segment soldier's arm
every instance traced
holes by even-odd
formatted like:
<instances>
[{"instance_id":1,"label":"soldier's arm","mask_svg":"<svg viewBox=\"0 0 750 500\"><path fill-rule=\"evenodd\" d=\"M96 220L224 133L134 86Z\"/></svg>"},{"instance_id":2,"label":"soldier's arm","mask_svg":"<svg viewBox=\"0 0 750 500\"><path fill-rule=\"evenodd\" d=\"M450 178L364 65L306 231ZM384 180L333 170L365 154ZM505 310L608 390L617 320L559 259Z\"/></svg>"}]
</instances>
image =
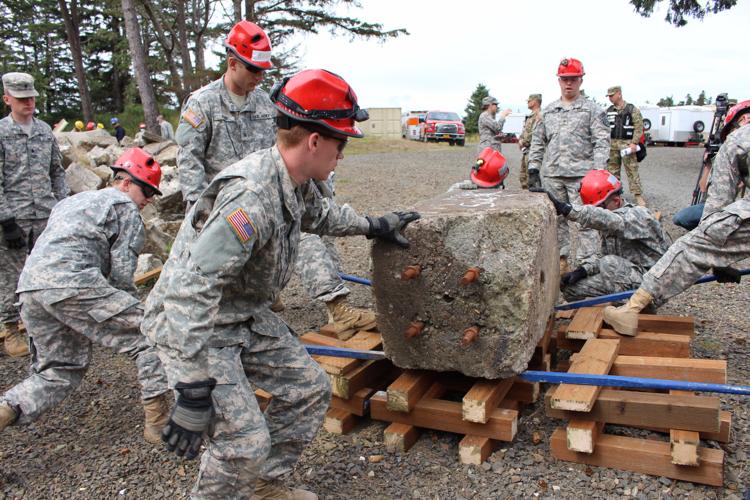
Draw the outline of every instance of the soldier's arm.
<instances>
[{"instance_id":1,"label":"soldier's arm","mask_svg":"<svg viewBox=\"0 0 750 500\"><path fill-rule=\"evenodd\" d=\"M54 196L59 201L69 196L70 190L65 177L65 172L62 163L62 158L57 141L51 136L52 145L50 169L49 173L51 181L51 185Z\"/></svg>"},{"instance_id":2,"label":"soldier's arm","mask_svg":"<svg viewBox=\"0 0 750 500\"><path fill-rule=\"evenodd\" d=\"M175 140L178 145L177 162L179 181L184 200L193 203L207 185L206 174L206 151L209 145L212 129L211 117L195 98L191 98L184 106L175 136Z\"/></svg>"},{"instance_id":3,"label":"soldier's arm","mask_svg":"<svg viewBox=\"0 0 750 500\"><path fill-rule=\"evenodd\" d=\"M108 281L114 287L134 295L137 291L133 281L137 265L138 256L143 247L144 241L144 229L142 219L136 206L132 203L119 203L110 207L110 211L105 223L105 232L110 240L114 237L114 242L110 248L110 262L111 267Z\"/></svg>"},{"instance_id":4,"label":"soldier's arm","mask_svg":"<svg viewBox=\"0 0 750 500\"><path fill-rule=\"evenodd\" d=\"M365 217L360 215L348 204L338 205L331 196L326 196L326 187L324 183L313 181L309 181L303 188L303 195L305 202L305 212L302 219L302 229L307 232L322 235L326 234L334 236L363 235L369 231L369 223Z\"/></svg>"},{"instance_id":5,"label":"soldier's arm","mask_svg":"<svg viewBox=\"0 0 750 500\"><path fill-rule=\"evenodd\" d=\"M599 262L602 256L601 247L601 235L596 231L587 231L585 237L579 238L579 247L577 250L577 259L582 267L586 270L588 276L592 276L599 273Z\"/></svg>"},{"instance_id":6,"label":"soldier's arm","mask_svg":"<svg viewBox=\"0 0 750 500\"><path fill-rule=\"evenodd\" d=\"M0 221L5 221L14 218L15 215L7 201L7 198L4 192L3 186L5 185L4 175L5 169L5 149L3 143L0 141Z\"/></svg>"},{"instance_id":7,"label":"soldier's arm","mask_svg":"<svg viewBox=\"0 0 750 500\"><path fill-rule=\"evenodd\" d=\"M533 127L531 137L531 143L529 155L529 168L540 170L543 161L546 136L546 132L543 118Z\"/></svg>"},{"instance_id":8,"label":"soldier's arm","mask_svg":"<svg viewBox=\"0 0 750 500\"><path fill-rule=\"evenodd\" d=\"M740 171L741 164L748 168L748 146L741 145L736 139L736 133L729 135L714 159L711 174L711 179L708 189L706 202L701 220L731 204L737 195L739 184L742 178Z\"/></svg>"},{"instance_id":9,"label":"soldier's arm","mask_svg":"<svg viewBox=\"0 0 750 500\"><path fill-rule=\"evenodd\" d=\"M606 117L606 113L599 106L595 106L595 109L592 109L591 120L591 134L593 145L593 162L594 168L602 169L606 169L608 163L610 152L610 128Z\"/></svg>"},{"instance_id":10,"label":"soldier's arm","mask_svg":"<svg viewBox=\"0 0 750 500\"><path fill-rule=\"evenodd\" d=\"M589 205L574 206L567 218L577 222L583 227L598 230L623 238L633 240L648 238L652 233L651 229L653 217L647 209L642 207L629 207L613 211Z\"/></svg>"},{"instance_id":11,"label":"soldier's arm","mask_svg":"<svg viewBox=\"0 0 750 500\"><path fill-rule=\"evenodd\" d=\"M632 144L639 144L640 139L644 132L643 118L641 113L639 109L634 105L632 115L634 130L634 134Z\"/></svg>"},{"instance_id":12,"label":"soldier's arm","mask_svg":"<svg viewBox=\"0 0 750 500\"><path fill-rule=\"evenodd\" d=\"M493 121L495 128L494 132L496 136L497 135L501 134L507 117L500 115L496 121Z\"/></svg>"}]
</instances>

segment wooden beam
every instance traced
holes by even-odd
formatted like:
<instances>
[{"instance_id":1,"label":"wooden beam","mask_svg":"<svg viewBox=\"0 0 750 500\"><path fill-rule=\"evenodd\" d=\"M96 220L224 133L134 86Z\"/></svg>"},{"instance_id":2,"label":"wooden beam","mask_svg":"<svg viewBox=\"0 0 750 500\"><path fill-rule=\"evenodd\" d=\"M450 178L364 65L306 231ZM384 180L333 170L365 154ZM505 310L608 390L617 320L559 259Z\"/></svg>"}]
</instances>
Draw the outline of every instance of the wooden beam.
<instances>
[{"instance_id":1,"label":"wooden beam","mask_svg":"<svg viewBox=\"0 0 750 500\"><path fill-rule=\"evenodd\" d=\"M156 268L141 274L137 276L135 276L134 281L135 286L139 286L144 284L148 282L153 279L157 279L162 271L162 265Z\"/></svg>"},{"instance_id":2,"label":"wooden beam","mask_svg":"<svg viewBox=\"0 0 750 500\"><path fill-rule=\"evenodd\" d=\"M699 459L697 450L700 443L700 437L697 431L681 430L677 425L670 429L670 447L672 459L672 463L679 465L694 466L699 466ZM688 391L669 390L670 395L678 395L687 396L695 394Z\"/></svg>"},{"instance_id":3,"label":"wooden beam","mask_svg":"<svg viewBox=\"0 0 750 500\"><path fill-rule=\"evenodd\" d=\"M577 452L588 453L593 453L595 444L600 434L602 434L604 427L604 422L600 422L575 419L568 422L566 433L567 446L569 450Z\"/></svg>"},{"instance_id":4,"label":"wooden beam","mask_svg":"<svg viewBox=\"0 0 750 500\"><path fill-rule=\"evenodd\" d=\"M686 335L645 332L638 332L636 336L632 337L617 334L614 330L602 328L599 332L599 339L620 339L619 355L646 356L677 357L690 358L690 345L691 337ZM562 327L557 334L557 347L575 352L579 352L585 341L565 339L565 332Z\"/></svg>"},{"instance_id":5,"label":"wooden beam","mask_svg":"<svg viewBox=\"0 0 750 500\"><path fill-rule=\"evenodd\" d=\"M360 417L365 415L367 411L367 402L372 394L375 392L375 389L367 388L363 388L354 393L350 399L346 400L336 396L332 396L330 408L344 410Z\"/></svg>"},{"instance_id":6,"label":"wooden beam","mask_svg":"<svg viewBox=\"0 0 750 500\"><path fill-rule=\"evenodd\" d=\"M597 337L603 323L603 307L585 307L579 309L569 324L566 330L566 338L571 339L581 339L585 340Z\"/></svg>"},{"instance_id":7,"label":"wooden beam","mask_svg":"<svg viewBox=\"0 0 750 500\"><path fill-rule=\"evenodd\" d=\"M695 337L695 321L693 316L673 316L645 314L639 314L638 319L638 326L639 330L681 335L687 335L691 337Z\"/></svg>"},{"instance_id":8,"label":"wooden beam","mask_svg":"<svg viewBox=\"0 0 750 500\"><path fill-rule=\"evenodd\" d=\"M608 374L617 354L619 347L619 340L589 339L580 352L576 354L576 358L572 361L569 373ZM552 396L551 406L556 409L587 412L591 410L602 387L567 384L560 384Z\"/></svg>"},{"instance_id":9,"label":"wooden beam","mask_svg":"<svg viewBox=\"0 0 750 500\"><path fill-rule=\"evenodd\" d=\"M570 451L567 446L565 429L559 428L553 434L550 441L550 448L554 457L561 460L629 471L657 476L664 476L670 478L715 486L723 486L723 468L724 452L718 449L698 448L701 463L700 467L683 467L672 463L669 443L658 441L603 434L599 437L593 453L589 454Z\"/></svg>"},{"instance_id":10,"label":"wooden beam","mask_svg":"<svg viewBox=\"0 0 750 500\"><path fill-rule=\"evenodd\" d=\"M662 431L671 427L702 432L716 432L720 430L720 399L716 397L691 395L676 395L603 388L590 412L578 412L558 410L551 407L552 389L545 394L545 411L548 417L569 420L576 419L603 422L620 425L640 427L646 424Z\"/></svg>"},{"instance_id":11,"label":"wooden beam","mask_svg":"<svg viewBox=\"0 0 750 500\"><path fill-rule=\"evenodd\" d=\"M348 433L356 426L356 418L353 414L341 409L329 409L325 416L323 426L325 430L333 434L343 435Z\"/></svg>"},{"instance_id":12,"label":"wooden beam","mask_svg":"<svg viewBox=\"0 0 750 500\"><path fill-rule=\"evenodd\" d=\"M482 380L478 380L463 398L462 410L463 414L463 419L470 422L483 423L487 422L491 413L505 397L511 388L514 382L514 378L510 378L498 381Z\"/></svg>"},{"instance_id":13,"label":"wooden beam","mask_svg":"<svg viewBox=\"0 0 750 500\"><path fill-rule=\"evenodd\" d=\"M466 435L459 443L459 459L460 463L470 465L481 465L490 455L493 451L495 444L492 439L486 437Z\"/></svg>"},{"instance_id":14,"label":"wooden beam","mask_svg":"<svg viewBox=\"0 0 750 500\"><path fill-rule=\"evenodd\" d=\"M394 453L399 452L405 453L415 444L419 437L421 431L416 426L400 423L392 423L384 430L384 440L387 451Z\"/></svg>"},{"instance_id":15,"label":"wooden beam","mask_svg":"<svg viewBox=\"0 0 750 500\"><path fill-rule=\"evenodd\" d=\"M699 431L700 440L710 440L725 443L729 443L731 439L732 416L730 412L726 411L720 411L720 427L718 432L709 432ZM669 429L664 427L654 427L645 425L643 423L631 425L635 427L656 432L669 433Z\"/></svg>"},{"instance_id":16,"label":"wooden beam","mask_svg":"<svg viewBox=\"0 0 750 500\"><path fill-rule=\"evenodd\" d=\"M355 393L361 389L377 385L379 379L387 376L392 369L391 363L387 360L376 360L372 361L368 361L346 374L342 375L329 375L331 382L333 395L337 396L343 399L350 399Z\"/></svg>"},{"instance_id":17,"label":"wooden beam","mask_svg":"<svg viewBox=\"0 0 750 500\"><path fill-rule=\"evenodd\" d=\"M422 370L406 370L392 383L388 386L387 393L387 406L389 410L403 412L407 413L411 411L418 401L430 387L433 383L435 378L435 373Z\"/></svg>"},{"instance_id":18,"label":"wooden beam","mask_svg":"<svg viewBox=\"0 0 750 500\"><path fill-rule=\"evenodd\" d=\"M639 356L617 356L610 372L611 375L627 376L698 382L727 384L727 365L726 360L653 357Z\"/></svg>"}]
</instances>

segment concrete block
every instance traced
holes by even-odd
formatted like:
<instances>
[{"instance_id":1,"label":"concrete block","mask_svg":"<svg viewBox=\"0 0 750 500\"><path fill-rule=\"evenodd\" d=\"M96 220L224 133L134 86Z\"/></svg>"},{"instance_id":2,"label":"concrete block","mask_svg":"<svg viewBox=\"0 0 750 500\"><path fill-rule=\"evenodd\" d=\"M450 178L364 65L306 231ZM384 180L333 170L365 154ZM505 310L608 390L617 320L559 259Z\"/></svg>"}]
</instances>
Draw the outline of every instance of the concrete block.
<instances>
[{"instance_id":1,"label":"concrete block","mask_svg":"<svg viewBox=\"0 0 750 500\"><path fill-rule=\"evenodd\" d=\"M414 207L422 214L422 219L410 225L405 232L412 244L409 250L378 241L372 246L373 282L379 326L387 357L399 367L443 371L458 371L470 376L495 379L512 376L525 369L544 330L557 299L559 288L559 263L554 209L545 195L518 191L478 190L449 192ZM414 324L410 336L404 334Z\"/></svg>"}]
</instances>

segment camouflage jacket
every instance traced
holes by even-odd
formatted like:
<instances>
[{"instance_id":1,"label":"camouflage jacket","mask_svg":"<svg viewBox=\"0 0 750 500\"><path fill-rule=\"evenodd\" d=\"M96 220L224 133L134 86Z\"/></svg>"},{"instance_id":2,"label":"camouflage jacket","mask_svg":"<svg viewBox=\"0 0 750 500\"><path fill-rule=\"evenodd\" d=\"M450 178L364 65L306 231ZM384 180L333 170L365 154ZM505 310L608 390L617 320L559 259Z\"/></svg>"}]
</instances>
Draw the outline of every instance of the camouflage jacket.
<instances>
[{"instance_id":1,"label":"camouflage jacket","mask_svg":"<svg viewBox=\"0 0 750 500\"><path fill-rule=\"evenodd\" d=\"M703 213L702 220L721 209L739 216L743 219L750 218L750 189L741 200L734 201L738 193L741 181L746 187L750 187L750 125L746 125L729 134L714 159L711 174L711 180Z\"/></svg>"},{"instance_id":2,"label":"camouflage jacket","mask_svg":"<svg viewBox=\"0 0 750 500\"><path fill-rule=\"evenodd\" d=\"M497 120L491 115L489 111L483 111L480 115L478 121L478 128L480 137L479 146L480 150L488 146L500 152L502 147L501 139L499 136L502 132L505 121L505 118L500 116Z\"/></svg>"},{"instance_id":3,"label":"camouflage jacket","mask_svg":"<svg viewBox=\"0 0 750 500\"><path fill-rule=\"evenodd\" d=\"M558 100L545 107L541 120L533 130L529 158L529 169L538 169L542 175L550 177L583 177L590 169L606 169L610 152L610 131L605 112L595 103L580 95L573 103L566 107Z\"/></svg>"},{"instance_id":4,"label":"camouflage jacket","mask_svg":"<svg viewBox=\"0 0 750 500\"><path fill-rule=\"evenodd\" d=\"M348 205L337 206L325 182L308 181L295 188L277 147L272 147L252 154L222 171L203 192L189 212L177 235L169 258L156 285L147 300L142 330L157 346L171 356L181 359L181 376L196 380L206 379L206 349L253 342L245 335L248 327L256 334L278 337L289 331L287 325L270 310L270 306L288 282L294 270L301 230L318 234L343 235L366 234L370 225L366 218L359 215Z\"/></svg>"},{"instance_id":5,"label":"camouflage jacket","mask_svg":"<svg viewBox=\"0 0 750 500\"><path fill-rule=\"evenodd\" d=\"M276 111L268 95L258 88L248 95L243 107L239 108L231 100L223 77L194 92L185 103L175 137L178 147L177 162L179 179L184 199L191 202L195 201L201 192L222 169L238 161L254 151L270 147L274 144L276 127L275 122Z\"/></svg>"},{"instance_id":6,"label":"camouflage jacket","mask_svg":"<svg viewBox=\"0 0 750 500\"><path fill-rule=\"evenodd\" d=\"M525 119L523 129L521 134L519 138L519 143L522 148L529 148L531 144L532 134L534 129L541 119L541 112L539 111L534 112ZM523 153L528 155L528 150Z\"/></svg>"},{"instance_id":7,"label":"camouflage jacket","mask_svg":"<svg viewBox=\"0 0 750 500\"><path fill-rule=\"evenodd\" d=\"M144 246L144 225L137 205L124 193L114 188L107 188L102 190L81 192L60 202L52 211L46 229L39 238L27 260L19 280L17 292L57 289L106 288L110 286L129 293L136 292L133 281L138 255Z\"/></svg>"},{"instance_id":8,"label":"camouflage jacket","mask_svg":"<svg viewBox=\"0 0 750 500\"><path fill-rule=\"evenodd\" d=\"M69 195L69 189L65 179L65 173L61 163L61 155L56 141L49 126L42 121L34 118L29 137L9 116L0 120L0 222L11 218L22 219L46 219L57 202Z\"/></svg>"},{"instance_id":9,"label":"camouflage jacket","mask_svg":"<svg viewBox=\"0 0 750 500\"><path fill-rule=\"evenodd\" d=\"M589 232L595 240L581 242L581 248L577 254L588 274L593 275L599 272L598 260L602 255L616 255L628 260L639 267L645 272L656 263L671 245L671 240L659 222L647 208L626 204L614 211L590 205L574 206L567 218L577 222L583 227L597 230L597 232Z\"/></svg>"}]
</instances>

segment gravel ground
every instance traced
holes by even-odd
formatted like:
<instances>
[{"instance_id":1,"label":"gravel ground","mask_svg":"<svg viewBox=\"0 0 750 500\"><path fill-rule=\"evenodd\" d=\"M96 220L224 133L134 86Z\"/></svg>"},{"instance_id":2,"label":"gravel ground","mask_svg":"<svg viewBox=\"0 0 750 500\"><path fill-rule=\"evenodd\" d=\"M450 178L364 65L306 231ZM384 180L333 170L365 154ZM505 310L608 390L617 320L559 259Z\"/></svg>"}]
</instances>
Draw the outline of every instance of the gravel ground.
<instances>
[{"instance_id":1,"label":"gravel ground","mask_svg":"<svg viewBox=\"0 0 750 500\"><path fill-rule=\"evenodd\" d=\"M322 430L302 458L292 480L327 498L513 498L517 497L594 498L639 497L740 498L750 484L748 457L750 450L750 398L722 397L722 407L733 412L733 438L731 444L705 443L726 450L725 487L715 488L643 475L556 461L550 454L548 439L559 422L545 417L541 403L523 410L516 441L504 444L480 467L460 465L457 458L458 435L426 431L408 454L396 455L386 453L381 435L386 424L364 420L350 436L333 436ZM79 389L61 405L29 427L7 429L0 440L0 492L7 497L40 498L98 498L102 497L169 498L184 496L196 479L197 463L186 463L142 441L142 410L133 362L94 346L92 367ZM350 204L363 213L378 214L388 210L408 208L418 201L444 192L452 183L465 179L476 150L472 145L463 148L429 144L417 147L389 144L378 151L347 156L337 171L337 201ZM702 284L673 299L659 311L665 314L691 314L698 320L694 357L728 358L730 383L750 384L750 347L746 312L750 284L735 285ZM675 211L688 203L703 149L653 148L640 168L647 200L669 220ZM313 329L327 321L323 305L309 302L296 278L282 295L287 306L283 316L298 333ZM339 239L345 272L369 277L369 244L365 238ZM5 389L25 376L28 361L0 357L0 371ZM511 143L504 148L513 172L508 188L518 188L517 171L519 152ZM355 305L372 306L372 297L367 287L353 285L350 299ZM538 445L531 444L534 431L546 438ZM676 237L683 232L667 221L669 232ZM611 432L631 433L623 428L607 429ZM383 454L383 460L369 458Z\"/></svg>"}]
</instances>

